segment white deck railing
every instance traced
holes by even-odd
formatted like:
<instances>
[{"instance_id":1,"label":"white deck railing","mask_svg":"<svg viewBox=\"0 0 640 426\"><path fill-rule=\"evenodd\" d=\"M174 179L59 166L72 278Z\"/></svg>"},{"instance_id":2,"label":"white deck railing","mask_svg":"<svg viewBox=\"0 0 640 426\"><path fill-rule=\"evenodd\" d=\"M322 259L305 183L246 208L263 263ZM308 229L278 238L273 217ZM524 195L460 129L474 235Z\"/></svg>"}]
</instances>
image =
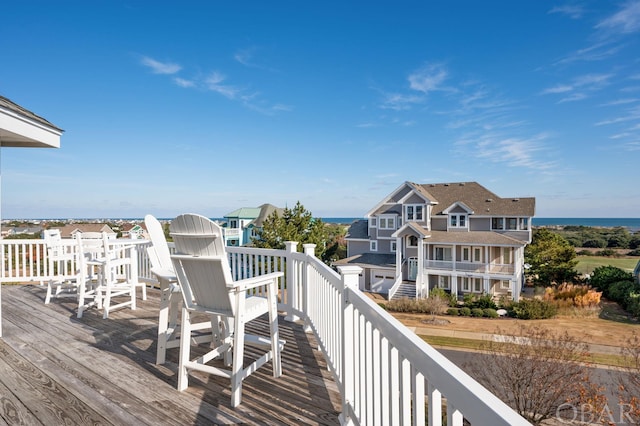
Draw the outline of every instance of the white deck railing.
<instances>
[{"instance_id":1,"label":"white deck railing","mask_svg":"<svg viewBox=\"0 0 640 426\"><path fill-rule=\"evenodd\" d=\"M359 266L344 266L338 274L314 256L314 245L305 245L303 254L296 252L297 243L288 243L285 250L258 249L243 247L227 247L234 278L238 279L275 271L285 271L285 280L281 283L279 308L286 311L288 320L302 320L308 330L314 334L342 395L341 424L366 425L425 425L442 425L444 420L448 426L461 426L464 418L473 425L524 425L529 423L454 364L426 343L380 307L358 289ZM0 282L43 282L57 271L50 271L44 240L0 240L0 251L3 261ZM150 242L132 239L138 244L139 274L143 280L154 282L144 248Z\"/></svg>"}]
</instances>

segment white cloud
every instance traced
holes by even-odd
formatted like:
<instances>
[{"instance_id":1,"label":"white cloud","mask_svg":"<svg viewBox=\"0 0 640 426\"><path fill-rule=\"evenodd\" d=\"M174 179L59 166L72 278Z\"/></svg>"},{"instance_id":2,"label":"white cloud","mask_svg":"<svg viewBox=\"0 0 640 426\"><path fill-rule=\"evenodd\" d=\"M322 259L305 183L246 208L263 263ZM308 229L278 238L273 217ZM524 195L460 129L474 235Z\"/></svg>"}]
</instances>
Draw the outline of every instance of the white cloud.
<instances>
[{"instance_id":1,"label":"white cloud","mask_svg":"<svg viewBox=\"0 0 640 426\"><path fill-rule=\"evenodd\" d=\"M408 79L410 84L410 88L425 93L440 89L448 74L446 70L442 64L428 64L409 75Z\"/></svg>"},{"instance_id":2,"label":"white cloud","mask_svg":"<svg viewBox=\"0 0 640 426\"><path fill-rule=\"evenodd\" d=\"M601 104L600 106L615 106L628 104L633 103L640 101L640 99L636 98L627 98L623 99L620 99Z\"/></svg>"},{"instance_id":3,"label":"white cloud","mask_svg":"<svg viewBox=\"0 0 640 426\"><path fill-rule=\"evenodd\" d=\"M230 99L235 99L239 91L239 89L229 85L225 85L221 84L226 78L224 75L216 71L214 71L206 78L204 82L207 89L214 92L218 93Z\"/></svg>"},{"instance_id":4,"label":"white cloud","mask_svg":"<svg viewBox=\"0 0 640 426\"><path fill-rule=\"evenodd\" d=\"M597 24L596 28L610 33L621 34L628 34L636 32L640 30L640 1L632 1L625 4L621 10Z\"/></svg>"},{"instance_id":5,"label":"white cloud","mask_svg":"<svg viewBox=\"0 0 640 426\"><path fill-rule=\"evenodd\" d=\"M385 94L385 98L380 106L381 108L386 109L390 109L398 111L402 110L406 110L410 109L413 105L421 103L425 100L422 96L412 95L408 95L396 93L389 93Z\"/></svg>"},{"instance_id":6,"label":"white cloud","mask_svg":"<svg viewBox=\"0 0 640 426\"><path fill-rule=\"evenodd\" d=\"M145 66L151 68L152 72L156 74L174 74L180 71L182 68L180 65L172 63L163 63L155 60L155 59L146 56L142 56L141 63Z\"/></svg>"},{"instance_id":7,"label":"white cloud","mask_svg":"<svg viewBox=\"0 0 640 426\"><path fill-rule=\"evenodd\" d=\"M569 16L572 19L579 19L583 16L584 12L584 8L580 5L565 5L563 6L557 6L551 9L548 13L551 14L557 13Z\"/></svg>"},{"instance_id":8,"label":"white cloud","mask_svg":"<svg viewBox=\"0 0 640 426\"><path fill-rule=\"evenodd\" d=\"M191 88L196 86L194 85L196 85L194 81L184 79L182 78L176 77L175 76L174 81L178 86L185 88Z\"/></svg>"},{"instance_id":9,"label":"white cloud","mask_svg":"<svg viewBox=\"0 0 640 426\"><path fill-rule=\"evenodd\" d=\"M546 89L541 92L541 94L550 94L563 93L568 92L573 90L573 86L567 85L557 85L557 86Z\"/></svg>"},{"instance_id":10,"label":"white cloud","mask_svg":"<svg viewBox=\"0 0 640 426\"><path fill-rule=\"evenodd\" d=\"M584 92L591 92L599 90L608 85L613 74L587 74L574 78L570 84L559 84L553 87L543 90L540 94L570 94L560 100L559 103L577 101L585 99L589 96Z\"/></svg>"}]
</instances>

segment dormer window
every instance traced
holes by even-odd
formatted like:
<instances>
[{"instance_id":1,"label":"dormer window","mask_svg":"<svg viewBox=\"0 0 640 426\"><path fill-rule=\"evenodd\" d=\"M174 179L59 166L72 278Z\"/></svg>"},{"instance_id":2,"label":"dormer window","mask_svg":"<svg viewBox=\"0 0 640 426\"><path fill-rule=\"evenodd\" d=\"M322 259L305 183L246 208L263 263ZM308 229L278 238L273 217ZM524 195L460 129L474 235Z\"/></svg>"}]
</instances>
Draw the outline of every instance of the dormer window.
<instances>
[{"instance_id":1,"label":"dormer window","mask_svg":"<svg viewBox=\"0 0 640 426\"><path fill-rule=\"evenodd\" d=\"M383 230L394 230L396 229L395 220L395 215L385 215L383 216L379 216L378 221L379 221L378 228L378 229Z\"/></svg>"},{"instance_id":2,"label":"dormer window","mask_svg":"<svg viewBox=\"0 0 640 426\"><path fill-rule=\"evenodd\" d=\"M424 221L424 212L423 205L406 205L405 210L406 221Z\"/></svg>"},{"instance_id":3,"label":"dormer window","mask_svg":"<svg viewBox=\"0 0 640 426\"><path fill-rule=\"evenodd\" d=\"M467 215L465 214L450 214L449 217L449 227L452 228L467 228Z\"/></svg>"}]
</instances>

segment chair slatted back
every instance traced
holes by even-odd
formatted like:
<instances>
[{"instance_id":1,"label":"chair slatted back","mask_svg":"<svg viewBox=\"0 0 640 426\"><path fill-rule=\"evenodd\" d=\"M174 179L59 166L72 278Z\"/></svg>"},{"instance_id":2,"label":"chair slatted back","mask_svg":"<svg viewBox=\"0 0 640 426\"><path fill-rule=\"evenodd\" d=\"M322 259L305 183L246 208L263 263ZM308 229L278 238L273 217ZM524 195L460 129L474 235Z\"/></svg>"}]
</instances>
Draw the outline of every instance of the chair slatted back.
<instances>
[{"instance_id":1,"label":"chair slatted back","mask_svg":"<svg viewBox=\"0 0 640 426\"><path fill-rule=\"evenodd\" d=\"M148 234L152 243L152 247L149 248L148 252L151 262L153 268L161 270L173 270L170 251L166 239L161 223L152 215L148 214L144 219Z\"/></svg>"},{"instance_id":2,"label":"chair slatted back","mask_svg":"<svg viewBox=\"0 0 640 426\"><path fill-rule=\"evenodd\" d=\"M170 224L170 233L174 241L178 255L172 256L175 270L183 292L185 303L195 309L219 313L225 315L232 315L234 308L230 298L229 287L232 283L230 268L224 245L222 230L219 225L204 216L193 214L184 214L175 218Z\"/></svg>"}]
</instances>

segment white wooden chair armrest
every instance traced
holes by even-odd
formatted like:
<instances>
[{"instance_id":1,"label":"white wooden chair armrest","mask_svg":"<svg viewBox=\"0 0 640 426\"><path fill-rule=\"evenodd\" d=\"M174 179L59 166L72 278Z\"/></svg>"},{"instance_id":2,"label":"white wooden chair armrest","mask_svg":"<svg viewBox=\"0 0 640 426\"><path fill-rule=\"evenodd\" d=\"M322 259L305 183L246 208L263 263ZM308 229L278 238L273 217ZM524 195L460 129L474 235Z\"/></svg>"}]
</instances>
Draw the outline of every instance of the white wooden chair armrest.
<instances>
[{"instance_id":1,"label":"white wooden chair armrest","mask_svg":"<svg viewBox=\"0 0 640 426\"><path fill-rule=\"evenodd\" d=\"M275 284L277 281L277 279L284 276L284 272L273 272L270 273L254 277L244 279L233 282L232 288L236 291L244 291L263 286L267 286L271 284Z\"/></svg>"},{"instance_id":2,"label":"white wooden chair armrest","mask_svg":"<svg viewBox=\"0 0 640 426\"><path fill-rule=\"evenodd\" d=\"M177 278L175 273L173 270L157 268L151 268L151 272L159 278L165 280L169 282L173 282L177 281Z\"/></svg>"}]
</instances>

